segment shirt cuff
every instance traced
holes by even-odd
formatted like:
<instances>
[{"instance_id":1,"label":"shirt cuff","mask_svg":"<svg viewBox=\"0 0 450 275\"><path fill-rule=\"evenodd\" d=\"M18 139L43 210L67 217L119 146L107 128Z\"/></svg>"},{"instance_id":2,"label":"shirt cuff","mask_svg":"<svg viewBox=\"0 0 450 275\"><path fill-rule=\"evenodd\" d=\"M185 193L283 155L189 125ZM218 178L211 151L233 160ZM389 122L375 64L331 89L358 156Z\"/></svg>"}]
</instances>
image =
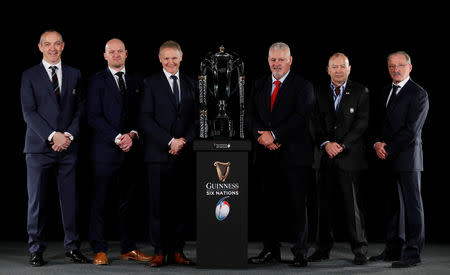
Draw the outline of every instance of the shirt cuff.
<instances>
[{"instance_id":1,"label":"shirt cuff","mask_svg":"<svg viewBox=\"0 0 450 275\"><path fill-rule=\"evenodd\" d=\"M55 135L56 131L53 131L48 137L48 141L51 142L54 135Z\"/></svg>"},{"instance_id":2,"label":"shirt cuff","mask_svg":"<svg viewBox=\"0 0 450 275\"><path fill-rule=\"evenodd\" d=\"M116 144L120 142L119 138L123 135L119 133L115 138L114 142L116 143Z\"/></svg>"},{"instance_id":3,"label":"shirt cuff","mask_svg":"<svg viewBox=\"0 0 450 275\"><path fill-rule=\"evenodd\" d=\"M326 141L324 142L320 145L320 148L324 148L322 147L327 143L331 141Z\"/></svg>"},{"instance_id":4,"label":"shirt cuff","mask_svg":"<svg viewBox=\"0 0 450 275\"><path fill-rule=\"evenodd\" d=\"M274 131L270 131L271 134L274 139L275 141L276 139L276 137L274 133L272 132Z\"/></svg>"},{"instance_id":5,"label":"shirt cuff","mask_svg":"<svg viewBox=\"0 0 450 275\"><path fill-rule=\"evenodd\" d=\"M173 138L169 141L168 146L170 146L172 142L174 139L175 138Z\"/></svg>"},{"instance_id":6,"label":"shirt cuff","mask_svg":"<svg viewBox=\"0 0 450 275\"><path fill-rule=\"evenodd\" d=\"M69 138L72 142L74 139L73 135L68 132L64 132L64 134L66 134L70 135Z\"/></svg>"},{"instance_id":7,"label":"shirt cuff","mask_svg":"<svg viewBox=\"0 0 450 275\"><path fill-rule=\"evenodd\" d=\"M138 139L139 139L139 135L137 131L136 130L132 130L129 132L132 132L136 134L137 138Z\"/></svg>"}]
</instances>

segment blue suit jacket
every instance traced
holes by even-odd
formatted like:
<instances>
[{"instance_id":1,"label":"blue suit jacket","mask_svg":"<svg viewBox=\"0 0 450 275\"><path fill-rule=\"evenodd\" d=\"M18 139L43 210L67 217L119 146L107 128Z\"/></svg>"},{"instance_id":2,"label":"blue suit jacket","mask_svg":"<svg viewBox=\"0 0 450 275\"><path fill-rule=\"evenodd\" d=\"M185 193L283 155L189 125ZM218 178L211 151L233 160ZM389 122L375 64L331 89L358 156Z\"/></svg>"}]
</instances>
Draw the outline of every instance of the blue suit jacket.
<instances>
[{"instance_id":1,"label":"blue suit jacket","mask_svg":"<svg viewBox=\"0 0 450 275\"><path fill-rule=\"evenodd\" d=\"M27 125L25 143L24 153L44 153L53 152L47 138L53 131L68 132L73 135L74 141L69 148L64 152L76 152L77 146L77 140L79 136L79 126L82 110L81 94L79 89L81 80L81 75L80 71L62 63L62 72L61 101L60 106L57 102L56 96L53 90L51 81L43 64L41 63L23 72L22 76L21 89L21 100L24 119Z\"/></svg>"},{"instance_id":2,"label":"blue suit jacket","mask_svg":"<svg viewBox=\"0 0 450 275\"><path fill-rule=\"evenodd\" d=\"M88 123L93 129L92 145L90 155L92 160L100 162L120 162L124 159L125 154L114 142L115 138L119 133L123 134L134 130L138 130L137 119L140 95L143 87L142 79L138 76L127 71L125 75L126 86L127 86L126 98L121 95L119 89L113 76L108 68L97 73L90 79L88 87L87 104L87 117ZM128 107L127 118L123 119L123 100L125 99ZM139 141L134 139L131 154L137 150Z\"/></svg>"},{"instance_id":3,"label":"blue suit jacket","mask_svg":"<svg viewBox=\"0 0 450 275\"><path fill-rule=\"evenodd\" d=\"M169 148L168 144L172 138L179 138L184 137L188 143L192 142L196 136L196 123L198 115L197 105L195 97L196 86L194 82L184 74L180 73L181 102L179 108L176 107L175 97L172 92L170 85L162 70L145 79L144 83L145 87L145 92L141 102L140 127L144 137L144 160L150 162L167 162L169 155Z\"/></svg>"},{"instance_id":4,"label":"blue suit jacket","mask_svg":"<svg viewBox=\"0 0 450 275\"><path fill-rule=\"evenodd\" d=\"M429 109L428 94L423 88L410 79L404 86L394 100L386 110L385 106L391 85L385 88L383 101L381 103L385 111L381 127L381 134L376 141L383 141L387 144L385 148L388 153L388 159L391 164L394 171L423 171L423 157L421 132Z\"/></svg>"}]
</instances>

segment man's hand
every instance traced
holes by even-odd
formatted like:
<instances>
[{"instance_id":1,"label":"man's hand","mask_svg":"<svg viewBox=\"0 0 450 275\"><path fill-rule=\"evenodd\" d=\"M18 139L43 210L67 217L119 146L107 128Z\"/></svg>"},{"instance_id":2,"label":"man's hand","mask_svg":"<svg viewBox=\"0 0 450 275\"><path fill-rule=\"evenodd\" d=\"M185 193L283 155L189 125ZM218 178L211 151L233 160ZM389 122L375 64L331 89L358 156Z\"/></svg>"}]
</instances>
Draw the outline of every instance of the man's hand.
<instances>
[{"instance_id":1,"label":"man's hand","mask_svg":"<svg viewBox=\"0 0 450 275\"><path fill-rule=\"evenodd\" d=\"M386 143L382 142L376 142L374 148L377 155L380 159L385 160L388 156L388 154L386 150L385 149Z\"/></svg>"},{"instance_id":2,"label":"man's hand","mask_svg":"<svg viewBox=\"0 0 450 275\"><path fill-rule=\"evenodd\" d=\"M57 132L53 135L51 144L54 151L61 152L65 150L70 146L71 142L70 138L68 137L71 135L64 134L60 132Z\"/></svg>"},{"instance_id":3,"label":"man's hand","mask_svg":"<svg viewBox=\"0 0 450 275\"><path fill-rule=\"evenodd\" d=\"M327 153L330 159L334 158L336 156L343 151L343 147L337 143L335 142L327 142L324 146L325 150Z\"/></svg>"},{"instance_id":4,"label":"man's hand","mask_svg":"<svg viewBox=\"0 0 450 275\"><path fill-rule=\"evenodd\" d=\"M186 140L183 138L174 138L171 143L169 153L173 155L178 155L179 153L186 143Z\"/></svg>"},{"instance_id":5,"label":"man's hand","mask_svg":"<svg viewBox=\"0 0 450 275\"><path fill-rule=\"evenodd\" d=\"M124 134L117 139L121 140L117 143L116 144L125 152L129 152L133 144L132 138L129 133L125 134Z\"/></svg>"},{"instance_id":6,"label":"man's hand","mask_svg":"<svg viewBox=\"0 0 450 275\"><path fill-rule=\"evenodd\" d=\"M274 139L270 131L258 131L258 132L260 135L257 140L260 144L266 147L270 145L271 144L273 144L274 140Z\"/></svg>"}]
</instances>

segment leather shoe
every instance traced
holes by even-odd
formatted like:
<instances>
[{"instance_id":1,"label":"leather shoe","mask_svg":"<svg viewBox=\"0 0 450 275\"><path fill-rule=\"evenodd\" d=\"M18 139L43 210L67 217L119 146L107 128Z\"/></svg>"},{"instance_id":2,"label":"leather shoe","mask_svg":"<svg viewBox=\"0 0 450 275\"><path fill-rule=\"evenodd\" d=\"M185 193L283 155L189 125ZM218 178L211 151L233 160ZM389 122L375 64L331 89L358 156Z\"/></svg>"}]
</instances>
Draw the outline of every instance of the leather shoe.
<instances>
[{"instance_id":1,"label":"leather shoe","mask_svg":"<svg viewBox=\"0 0 450 275\"><path fill-rule=\"evenodd\" d=\"M398 261L400 260L400 256L399 253L392 253L388 252L385 250L380 254L375 256L371 256L369 259L369 261Z\"/></svg>"},{"instance_id":2,"label":"leather shoe","mask_svg":"<svg viewBox=\"0 0 450 275\"><path fill-rule=\"evenodd\" d=\"M81 252L81 251L77 249L65 253L66 260L76 263L90 263L91 261L84 256Z\"/></svg>"},{"instance_id":3,"label":"leather shoe","mask_svg":"<svg viewBox=\"0 0 450 275\"><path fill-rule=\"evenodd\" d=\"M354 262L355 265L363 265L367 263L367 257L363 254L359 254L361 253L357 254L356 254L353 262Z\"/></svg>"},{"instance_id":4,"label":"leather shoe","mask_svg":"<svg viewBox=\"0 0 450 275\"><path fill-rule=\"evenodd\" d=\"M153 256L147 255L136 249L124 254L121 254L121 260L133 260L138 261L147 262L152 260Z\"/></svg>"},{"instance_id":5,"label":"leather shoe","mask_svg":"<svg viewBox=\"0 0 450 275\"><path fill-rule=\"evenodd\" d=\"M306 259L311 262L316 262L329 259L329 250L328 252L319 250L316 250L316 251Z\"/></svg>"},{"instance_id":6,"label":"leather shoe","mask_svg":"<svg viewBox=\"0 0 450 275\"><path fill-rule=\"evenodd\" d=\"M149 263L150 266L153 267L159 267L163 265L165 260L165 256L161 254L156 254L152 256L152 260Z\"/></svg>"},{"instance_id":7,"label":"leather shoe","mask_svg":"<svg viewBox=\"0 0 450 275\"><path fill-rule=\"evenodd\" d=\"M261 264L268 263L276 261L281 261L280 251L279 250L275 251L268 250L264 250L257 256L249 258L248 262L254 264Z\"/></svg>"},{"instance_id":8,"label":"leather shoe","mask_svg":"<svg viewBox=\"0 0 450 275\"><path fill-rule=\"evenodd\" d=\"M175 254L174 252L173 259L174 263L182 265L187 265L192 266L190 265L195 265L195 263L188 259L186 257L183 252L176 252Z\"/></svg>"},{"instance_id":9,"label":"leather shoe","mask_svg":"<svg viewBox=\"0 0 450 275\"><path fill-rule=\"evenodd\" d=\"M108 265L108 260L106 254L107 253L101 252L97 252L99 253L95 253L94 256L93 264L98 265Z\"/></svg>"},{"instance_id":10,"label":"leather shoe","mask_svg":"<svg viewBox=\"0 0 450 275\"><path fill-rule=\"evenodd\" d=\"M295 267L306 267L308 264L308 257L307 259L306 255L302 254L298 253L300 254L296 254L294 258L293 265Z\"/></svg>"},{"instance_id":11,"label":"leather shoe","mask_svg":"<svg viewBox=\"0 0 450 275\"><path fill-rule=\"evenodd\" d=\"M419 258L414 258L412 259L408 259L397 261L392 263L392 268L406 268L410 267L415 266L421 263L421 259Z\"/></svg>"},{"instance_id":12,"label":"leather shoe","mask_svg":"<svg viewBox=\"0 0 450 275\"><path fill-rule=\"evenodd\" d=\"M37 267L45 265L48 262L44 261L42 252L34 252L36 253L31 253L29 261L30 266L35 267Z\"/></svg>"}]
</instances>

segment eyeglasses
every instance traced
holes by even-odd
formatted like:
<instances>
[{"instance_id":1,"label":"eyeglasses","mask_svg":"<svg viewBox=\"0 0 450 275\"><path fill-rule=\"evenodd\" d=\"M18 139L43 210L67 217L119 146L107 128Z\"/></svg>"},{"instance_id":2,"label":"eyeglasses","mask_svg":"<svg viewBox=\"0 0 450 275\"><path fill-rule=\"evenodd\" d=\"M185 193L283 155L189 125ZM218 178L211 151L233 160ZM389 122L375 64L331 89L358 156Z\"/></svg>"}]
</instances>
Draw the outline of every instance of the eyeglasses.
<instances>
[{"instance_id":1,"label":"eyeglasses","mask_svg":"<svg viewBox=\"0 0 450 275\"><path fill-rule=\"evenodd\" d=\"M397 68L399 69L403 69L409 65L410 64L401 64L397 65L388 65L388 68L391 70L393 70Z\"/></svg>"}]
</instances>

